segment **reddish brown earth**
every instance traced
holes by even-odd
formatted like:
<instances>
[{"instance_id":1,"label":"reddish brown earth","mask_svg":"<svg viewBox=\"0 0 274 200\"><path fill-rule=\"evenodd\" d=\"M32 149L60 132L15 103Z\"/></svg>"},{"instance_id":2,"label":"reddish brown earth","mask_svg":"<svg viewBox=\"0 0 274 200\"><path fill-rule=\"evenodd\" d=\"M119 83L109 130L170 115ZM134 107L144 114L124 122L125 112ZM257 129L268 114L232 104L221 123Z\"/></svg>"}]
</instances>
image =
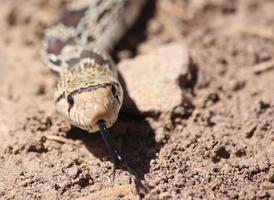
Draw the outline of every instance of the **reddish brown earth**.
<instances>
[{"instance_id":1,"label":"reddish brown earth","mask_svg":"<svg viewBox=\"0 0 274 200\"><path fill-rule=\"evenodd\" d=\"M136 199L138 195L142 198L155 199L274 199L274 36L274 1L268 0L151 0L136 25L118 45L113 54L117 63L126 58L137 57L167 43L184 41L191 51L192 71L187 81L179 79L179 85L185 97L182 104L169 112L158 111L141 113L142 118L122 113L119 120L111 130L119 147L124 154L131 168L136 172L135 177L124 167L116 171L115 185L112 181L112 162L107 150L99 134L90 134L71 127L54 112L53 95L54 86L58 78L42 62L39 53L45 27L55 18L67 1L59 0L2 0L0 10L0 114L0 175L0 199L102 199Z\"/></svg>"}]
</instances>

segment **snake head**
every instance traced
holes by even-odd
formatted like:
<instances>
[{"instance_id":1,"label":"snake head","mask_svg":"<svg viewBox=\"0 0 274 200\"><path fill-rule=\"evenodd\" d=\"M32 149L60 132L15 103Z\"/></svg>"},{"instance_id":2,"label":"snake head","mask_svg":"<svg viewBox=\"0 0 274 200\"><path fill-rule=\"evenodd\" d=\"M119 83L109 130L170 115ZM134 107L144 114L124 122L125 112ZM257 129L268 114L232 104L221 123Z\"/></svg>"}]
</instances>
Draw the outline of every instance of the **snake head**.
<instances>
[{"instance_id":1,"label":"snake head","mask_svg":"<svg viewBox=\"0 0 274 200\"><path fill-rule=\"evenodd\" d=\"M100 121L104 121L107 127L112 126L117 119L119 111L121 107L123 99L123 91L121 86L119 82L114 80L109 81L103 81L101 80L96 83L85 84L83 87L72 87L82 85L74 82L76 81L72 81L65 87L70 89L60 94L60 92L56 92L55 96L56 108L58 112L70 121L70 123L82 129L86 130L90 132L95 132L99 130L98 123Z\"/></svg>"}]
</instances>

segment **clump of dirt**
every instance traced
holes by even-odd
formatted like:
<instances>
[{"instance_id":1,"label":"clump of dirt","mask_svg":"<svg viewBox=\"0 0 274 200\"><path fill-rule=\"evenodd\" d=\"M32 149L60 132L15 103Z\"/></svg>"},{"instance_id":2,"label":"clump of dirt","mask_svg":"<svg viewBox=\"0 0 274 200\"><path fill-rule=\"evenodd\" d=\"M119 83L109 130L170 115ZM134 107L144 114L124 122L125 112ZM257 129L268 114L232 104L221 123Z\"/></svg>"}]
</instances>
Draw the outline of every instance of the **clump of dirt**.
<instances>
[{"instance_id":1,"label":"clump of dirt","mask_svg":"<svg viewBox=\"0 0 274 200\"><path fill-rule=\"evenodd\" d=\"M151 52L155 48L173 42L184 42L190 50L192 66L191 77L187 83L181 82L180 86L186 100L169 112L142 113L142 118L122 113L118 121L111 131L115 136L115 140L135 174L125 167L117 170L115 176L115 186L112 181L113 167L109 154L99 134L90 134L72 127L54 112L53 97L53 90L58 78L42 63L39 53L45 27L49 25L68 1L22 0L3 0L0 9L0 28L1 32L0 45L0 132L1 136L0 147L0 173L0 195L2 199L44 199L107 198L134 199L138 194L145 199L224 199L274 199L274 193L274 72L274 36L272 28L274 24L274 2L267 0L235 0L231 1L221 0L154 0L149 2L139 20L118 45L113 54L117 62Z\"/></svg>"}]
</instances>

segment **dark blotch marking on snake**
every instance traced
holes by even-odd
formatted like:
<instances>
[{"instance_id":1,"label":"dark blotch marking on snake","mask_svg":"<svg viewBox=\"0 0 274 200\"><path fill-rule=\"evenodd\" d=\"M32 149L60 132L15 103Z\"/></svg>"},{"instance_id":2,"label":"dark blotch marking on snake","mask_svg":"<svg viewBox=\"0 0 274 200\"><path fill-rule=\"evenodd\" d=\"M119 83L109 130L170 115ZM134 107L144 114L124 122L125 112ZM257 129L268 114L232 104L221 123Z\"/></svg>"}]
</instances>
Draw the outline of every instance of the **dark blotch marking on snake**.
<instances>
[{"instance_id":1,"label":"dark blotch marking on snake","mask_svg":"<svg viewBox=\"0 0 274 200\"><path fill-rule=\"evenodd\" d=\"M69 38L65 41L63 41L57 38L53 37L51 38L49 38L46 51L48 54L52 54L56 56L56 59L52 60L54 59L49 58L49 61L56 66L61 66L63 64L62 60L57 57L58 56L61 54L63 48L68 45L75 45L76 43L73 38Z\"/></svg>"},{"instance_id":2,"label":"dark blotch marking on snake","mask_svg":"<svg viewBox=\"0 0 274 200\"><path fill-rule=\"evenodd\" d=\"M60 39L56 38L50 38L48 41L47 53L52 54L59 55L64 46L64 41L63 43Z\"/></svg>"},{"instance_id":3,"label":"dark blotch marking on snake","mask_svg":"<svg viewBox=\"0 0 274 200\"><path fill-rule=\"evenodd\" d=\"M76 10L65 10L62 14L60 18L57 22L57 23L61 23L60 22L67 26L72 27L77 27L77 26L85 14L88 8L82 8L84 9Z\"/></svg>"},{"instance_id":4,"label":"dark blotch marking on snake","mask_svg":"<svg viewBox=\"0 0 274 200\"><path fill-rule=\"evenodd\" d=\"M107 60L106 60L100 55L91 50L83 50L81 53L80 57L78 57L72 58L65 62L68 64L69 68L73 67L74 66L83 61L83 59L88 58L93 59L96 64L101 66L102 65L110 64L111 63ZM52 60L51 62L53 62Z\"/></svg>"},{"instance_id":5,"label":"dark blotch marking on snake","mask_svg":"<svg viewBox=\"0 0 274 200\"><path fill-rule=\"evenodd\" d=\"M77 43L73 40L75 39L69 38L65 41L63 41L58 38L53 37L48 39L48 45L46 51L49 54L60 55L60 54L62 50L65 46L70 45L76 44Z\"/></svg>"},{"instance_id":6,"label":"dark blotch marking on snake","mask_svg":"<svg viewBox=\"0 0 274 200\"><path fill-rule=\"evenodd\" d=\"M72 67L81 62L81 59L79 58L73 58L69 60L68 59L67 63L69 67Z\"/></svg>"},{"instance_id":7,"label":"dark blotch marking on snake","mask_svg":"<svg viewBox=\"0 0 274 200\"><path fill-rule=\"evenodd\" d=\"M104 65L109 63L109 61L104 59L102 56L95 52L91 50L85 50L81 53L80 58L90 58L94 60L98 65Z\"/></svg>"}]
</instances>

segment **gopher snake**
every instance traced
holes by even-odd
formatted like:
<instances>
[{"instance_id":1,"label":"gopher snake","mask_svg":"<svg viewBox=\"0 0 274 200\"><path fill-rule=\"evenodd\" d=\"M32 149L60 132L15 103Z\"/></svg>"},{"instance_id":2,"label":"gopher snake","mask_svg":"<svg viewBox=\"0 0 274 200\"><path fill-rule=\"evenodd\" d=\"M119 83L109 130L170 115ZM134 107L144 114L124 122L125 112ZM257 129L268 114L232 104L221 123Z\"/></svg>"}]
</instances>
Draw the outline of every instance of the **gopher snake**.
<instances>
[{"instance_id":1,"label":"gopher snake","mask_svg":"<svg viewBox=\"0 0 274 200\"><path fill-rule=\"evenodd\" d=\"M87 131L94 132L100 130L107 145L117 162L121 159L116 147L112 142L107 130L117 119L123 100L123 90L117 78L117 72L109 53L115 44L123 35L128 28L133 24L146 0L78 0L68 5L59 19L45 31L45 37L43 42L42 57L45 63L53 70L59 73L60 77L54 96L56 109L59 113L69 120L71 124Z\"/></svg>"}]
</instances>

